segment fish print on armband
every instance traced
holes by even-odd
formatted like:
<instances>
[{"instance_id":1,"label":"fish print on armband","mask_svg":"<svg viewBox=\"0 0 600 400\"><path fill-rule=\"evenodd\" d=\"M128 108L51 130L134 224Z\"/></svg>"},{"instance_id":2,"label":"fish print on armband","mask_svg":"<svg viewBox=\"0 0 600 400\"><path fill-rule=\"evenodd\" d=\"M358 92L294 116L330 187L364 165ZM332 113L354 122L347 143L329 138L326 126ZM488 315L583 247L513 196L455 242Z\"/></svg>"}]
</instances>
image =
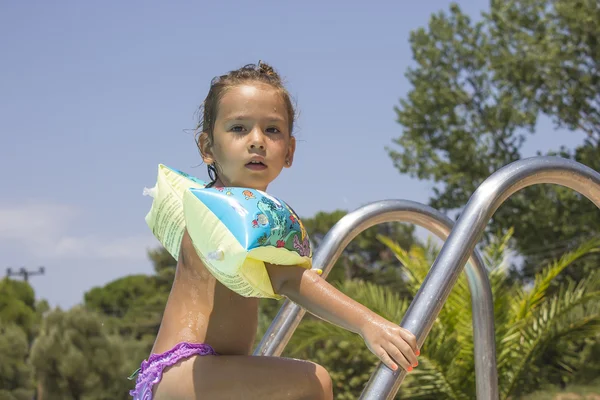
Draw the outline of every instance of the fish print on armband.
<instances>
[{"instance_id":1,"label":"fish print on armband","mask_svg":"<svg viewBox=\"0 0 600 400\"><path fill-rule=\"evenodd\" d=\"M255 199L254 193L252 191L248 190L244 190L242 193L245 197L246 200Z\"/></svg>"}]
</instances>

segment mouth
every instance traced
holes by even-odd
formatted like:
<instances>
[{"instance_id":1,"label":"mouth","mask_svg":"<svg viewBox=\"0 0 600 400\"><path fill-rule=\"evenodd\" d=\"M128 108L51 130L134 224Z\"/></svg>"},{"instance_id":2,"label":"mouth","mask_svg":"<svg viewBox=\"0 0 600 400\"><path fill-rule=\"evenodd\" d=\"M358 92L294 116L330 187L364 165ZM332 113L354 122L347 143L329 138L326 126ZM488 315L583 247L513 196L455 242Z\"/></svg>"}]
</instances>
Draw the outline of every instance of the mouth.
<instances>
[{"instance_id":1,"label":"mouth","mask_svg":"<svg viewBox=\"0 0 600 400\"><path fill-rule=\"evenodd\" d=\"M262 162L263 161L253 160L246 164L246 167L252 170L263 170L267 168L267 165Z\"/></svg>"}]
</instances>

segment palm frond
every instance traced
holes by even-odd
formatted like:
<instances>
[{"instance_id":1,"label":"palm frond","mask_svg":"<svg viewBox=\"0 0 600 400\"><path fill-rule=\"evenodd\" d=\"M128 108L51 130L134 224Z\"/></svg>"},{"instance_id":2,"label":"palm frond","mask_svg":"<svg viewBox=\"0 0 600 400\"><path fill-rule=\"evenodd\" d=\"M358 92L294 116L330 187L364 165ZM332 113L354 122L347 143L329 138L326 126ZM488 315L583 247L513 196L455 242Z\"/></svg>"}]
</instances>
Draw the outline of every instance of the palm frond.
<instances>
[{"instance_id":1,"label":"palm frond","mask_svg":"<svg viewBox=\"0 0 600 400\"><path fill-rule=\"evenodd\" d=\"M448 335L444 330L433 327L423 347L424 351L419 358L419 366L410 373L411 378L401 388L401 394L409 398L444 399L463 399L472 398L464 389L464 383L461 374L460 344L457 340L455 335Z\"/></svg>"},{"instance_id":2,"label":"palm frond","mask_svg":"<svg viewBox=\"0 0 600 400\"><path fill-rule=\"evenodd\" d=\"M390 238L379 234L377 238L390 249L400 262L409 289L414 296L418 291L429 272L431 264L439 252L439 250L430 239L425 246L413 246L407 251L400 246ZM455 329L456 325L462 326L468 329L470 325L471 315L471 303L470 292L467 280L465 274L461 274L438 317L444 325L448 325L449 329Z\"/></svg>"},{"instance_id":3,"label":"palm frond","mask_svg":"<svg viewBox=\"0 0 600 400\"><path fill-rule=\"evenodd\" d=\"M488 276L493 296L494 310L494 319L497 338L505 336L507 328L511 325L510 320L512 315L511 310L515 300L515 289L509 281L507 272L509 267L507 242L509 238L508 234L502 238L500 245L493 245L492 250L486 249L484 258L488 266ZM496 251L504 251L504 254L489 254ZM492 262L496 264L489 264Z\"/></svg>"},{"instance_id":4,"label":"palm frond","mask_svg":"<svg viewBox=\"0 0 600 400\"><path fill-rule=\"evenodd\" d=\"M402 397L413 399L425 398L426 399L460 399L465 398L461 392L456 393L443 371L439 369L439 365L434 360L421 355L419 366L411 374L412 377L411 382L401 387L401 391Z\"/></svg>"},{"instance_id":5,"label":"palm frond","mask_svg":"<svg viewBox=\"0 0 600 400\"><path fill-rule=\"evenodd\" d=\"M498 364L499 372L504 381L502 385L504 395L508 396L513 390L518 382L526 378L534 379L528 372L528 366L543 353L544 349L547 345L567 336L570 341L575 340L579 337L594 335L600 332L600 293L597 289L600 273L595 273L576 284L572 282L566 285L562 285L558 292L539 305L539 307L513 326L502 340L498 355Z\"/></svg>"},{"instance_id":6,"label":"palm frond","mask_svg":"<svg viewBox=\"0 0 600 400\"><path fill-rule=\"evenodd\" d=\"M540 308L529 315L528 318L524 318L516 322L507 328L507 334L502 338L498 361L501 366L506 362L511 364L512 360L505 361L505 357L513 356L522 359L522 354L515 355L514 349L522 350L523 340L521 336L531 330L538 331L541 326L551 327L549 325L541 322L547 322L550 317L558 319L561 315L566 314L578 305L591 301L598 300L598 272L589 275L587 279L583 280L576 284L573 281L566 285L562 285L559 291L552 297L547 299ZM516 338L520 339L517 341L513 340ZM540 313L542 318L540 323Z\"/></svg>"},{"instance_id":7,"label":"palm frond","mask_svg":"<svg viewBox=\"0 0 600 400\"><path fill-rule=\"evenodd\" d=\"M531 368L538 357L543 355L545 350L549 345L556 346L560 344L566 345L580 339L592 336L600 332L600 308L597 303L585 305L580 305L572 309L561 318L560 328L551 329L537 340L527 339L523 343L534 342L527 347L536 349L534 351L526 350L521 361L516 369L515 374L504 374L509 379L502 385L503 393L506 399L515 390L519 383L527 382L531 383L537 380L537 371ZM576 359L577 353L570 352L566 353L562 352L554 361L556 365L562 367L563 372L567 374L572 372L576 367L573 363ZM523 335L524 339L528 336ZM564 351L565 346L562 346ZM549 367L547 364L545 368Z\"/></svg>"},{"instance_id":8,"label":"palm frond","mask_svg":"<svg viewBox=\"0 0 600 400\"><path fill-rule=\"evenodd\" d=\"M510 240L511 240L515 229L511 227L506 233L501 236L495 236L491 237L490 243L486 246L482 252L482 256L486 265L487 265L490 272L496 271L497 275L499 271L503 277L506 265L506 256L509 251Z\"/></svg>"},{"instance_id":9,"label":"palm frond","mask_svg":"<svg viewBox=\"0 0 600 400\"><path fill-rule=\"evenodd\" d=\"M507 278L509 243L514 230L510 229L504 235L492 237L490 243L480 251L488 276L493 294L496 337L502 332L505 326L504 322L508 316L507 310L513 300ZM463 289L457 293L462 303L456 301L451 295L447 302L462 312L457 315L455 328L461 344L459 355L464 361L462 366L465 376L473 376L475 368L472 314L472 302L470 290ZM457 287L462 288L461 284L467 287L468 283L463 274L457 283Z\"/></svg>"},{"instance_id":10,"label":"palm frond","mask_svg":"<svg viewBox=\"0 0 600 400\"><path fill-rule=\"evenodd\" d=\"M407 287L413 296L415 295L424 279L427 272L424 271L423 264L423 257L411 257L410 252L404 249L397 243L390 238L380 234L376 236L378 240L389 248L400 263Z\"/></svg>"},{"instance_id":11,"label":"palm frond","mask_svg":"<svg viewBox=\"0 0 600 400\"><path fill-rule=\"evenodd\" d=\"M600 238L595 238L581 244L579 247L572 251L565 253L560 259L556 260L549 265L540 273L536 276L532 289L527 291L521 289L517 291L517 300L514 304L512 315L514 322L519 321L535 310L544 298L549 287L553 280L566 268L579 259L591 253L600 251Z\"/></svg>"},{"instance_id":12,"label":"palm frond","mask_svg":"<svg viewBox=\"0 0 600 400\"><path fill-rule=\"evenodd\" d=\"M513 233L513 229L511 228L501 237L492 238L491 243L483 249L481 253L488 270L488 275L493 294L504 293L509 287L509 283L507 279L507 271L509 267L509 254L510 252L509 243Z\"/></svg>"}]
</instances>

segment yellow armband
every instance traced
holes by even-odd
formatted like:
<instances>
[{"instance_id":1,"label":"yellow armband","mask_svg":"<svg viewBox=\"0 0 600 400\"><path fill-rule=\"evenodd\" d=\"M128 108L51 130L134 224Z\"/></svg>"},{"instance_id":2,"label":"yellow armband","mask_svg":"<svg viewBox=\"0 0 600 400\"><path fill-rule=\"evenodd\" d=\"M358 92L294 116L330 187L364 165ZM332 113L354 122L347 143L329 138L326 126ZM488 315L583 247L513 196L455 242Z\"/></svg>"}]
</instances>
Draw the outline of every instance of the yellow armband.
<instances>
[{"instance_id":1,"label":"yellow armband","mask_svg":"<svg viewBox=\"0 0 600 400\"><path fill-rule=\"evenodd\" d=\"M148 191L154 198L152 209L145 219L154 234L173 256L177 258L183 232L187 229L196 252L213 275L225 286L245 297L255 297L282 298L275 294L264 263L285 266L300 266L311 269L312 261L312 250L305 228L297 215L288 204L260 190L239 187L205 188L205 183L188 175L161 165L156 186Z\"/></svg>"}]
</instances>

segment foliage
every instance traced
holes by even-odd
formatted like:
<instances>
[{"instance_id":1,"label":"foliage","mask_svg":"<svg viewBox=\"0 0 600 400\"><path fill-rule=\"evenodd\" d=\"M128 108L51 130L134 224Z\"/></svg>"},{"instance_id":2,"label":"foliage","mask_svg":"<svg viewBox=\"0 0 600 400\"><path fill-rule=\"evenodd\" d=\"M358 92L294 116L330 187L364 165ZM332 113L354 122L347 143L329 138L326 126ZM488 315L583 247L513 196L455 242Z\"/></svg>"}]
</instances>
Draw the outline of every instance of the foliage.
<instances>
[{"instance_id":1,"label":"foliage","mask_svg":"<svg viewBox=\"0 0 600 400\"><path fill-rule=\"evenodd\" d=\"M47 308L47 302L43 301L36 302L33 288L26 282L4 278L0 283L0 399L18 400L25 399L30 399L33 393L33 380L30 366L27 361L29 354L30 345L38 331L43 315Z\"/></svg>"},{"instance_id":2,"label":"foliage","mask_svg":"<svg viewBox=\"0 0 600 400\"><path fill-rule=\"evenodd\" d=\"M48 304L44 302L36 304L34 292L32 288L27 282L14 280L5 277L0 283L0 319L5 323L13 323L20 327L26 334L28 341L32 340L35 334L41 319L41 314L45 309Z\"/></svg>"},{"instance_id":3,"label":"foliage","mask_svg":"<svg viewBox=\"0 0 600 400\"><path fill-rule=\"evenodd\" d=\"M501 399L533 390L544 382L554 382L558 379L568 379L572 372L581 366L581 359L570 350L586 337L594 337L600 330L600 276L595 274L579 282L561 283L556 291L550 295L549 289L558 275L577 260L599 250L600 240L596 239L588 242L545 267L536 275L532 288L526 289L519 284L510 284L504 263L497 264L490 271L490 280L494 294L497 358ZM425 345L427 359L434 362L435 368L429 368L430 362L424 363L414 375L415 383L407 386L405 394L416 397L424 395L429 398L474 398L474 362L472 340L471 309L466 299L470 299L465 277L461 276L459 284L455 287ZM396 247L397 255L405 262L413 261L408 267L412 270L426 271L431 260L403 251ZM503 259L495 252L505 250L510 233L487 249L487 259ZM440 336L454 338L457 348L455 357L448 358L448 352L434 353L437 348L445 345L446 340L439 340ZM441 373L445 385L432 385L428 387L421 384L423 378L433 381L434 376L439 378ZM422 278L415 279L414 289L421 285ZM548 363L541 369L540 359ZM550 349L552 357L547 356Z\"/></svg>"},{"instance_id":4,"label":"foliage","mask_svg":"<svg viewBox=\"0 0 600 400\"><path fill-rule=\"evenodd\" d=\"M21 327L14 323L6 324L0 321L0 399L31 399L33 392L33 382L31 375L31 369L27 363L27 359L29 352L29 345L27 336L25 332Z\"/></svg>"},{"instance_id":5,"label":"foliage","mask_svg":"<svg viewBox=\"0 0 600 400\"><path fill-rule=\"evenodd\" d=\"M41 389L41 397L52 399L56 398L77 400L82 399L98 400L105 399L128 399L128 391L132 385L126 378L137 366L137 357L143 357L138 344L110 334L103 328L102 319L97 315L80 307L76 307L68 311L54 310L45 318L40 334L36 339L31 351L31 362Z\"/></svg>"},{"instance_id":6,"label":"foliage","mask_svg":"<svg viewBox=\"0 0 600 400\"><path fill-rule=\"evenodd\" d=\"M490 13L483 14L490 26L490 33L495 45L493 60L494 71L502 80L512 85L522 98L545 114L551 117L558 127L585 132L589 138L597 142L600 137L600 40L600 8L596 0L520 0L502 1L492 0Z\"/></svg>"},{"instance_id":7,"label":"foliage","mask_svg":"<svg viewBox=\"0 0 600 400\"><path fill-rule=\"evenodd\" d=\"M410 41L416 66L408 69L406 76L413 87L396 109L402 133L387 150L399 172L436 183L430 205L442 211L460 210L483 180L503 166L521 158L521 150L526 137L535 131L540 116L550 118L558 128L583 131L588 137L576 150L562 148L550 153L573 159L600 171L600 56L598 41L600 34L600 8L596 0L491 0L489 11L474 23L456 4L451 4L449 12L433 14L427 27L411 32ZM488 233L505 232L514 227L514 245L527 261L518 274L529 280L544 262L598 234L600 226L597 209L590 201L569 189L545 184L523 189L505 202L493 216ZM585 275L600 259L596 257L586 268L577 268L576 280Z\"/></svg>"},{"instance_id":8,"label":"foliage","mask_svg":"<svg viewBox=\"0 0 600 400\"><path fill-rule=\"evenodd\" d=\"M586 366L575 373L573 381L579 384L588 384L595 381L600 388L600 334L595 337L586 339L585 343L581 347L581 351L579 355L582 361L581 364Z\"/></svg>"},{"instance_id":9,"label":"foliage","mask_svg":"<svg viewBox=\"0 0 600 400\"><path fill-rule=\"evenodd\" d=\"M175 274L176 262L166 249L161 247L149 251L148 255L154 266L155 275L132 275L123 277L111 282L104 286L94 288L84 295L85 305L88 309L97 312L105 318L103 320L108 328L121 335L144 341L148 353L160 326L163 313Z\"/></svg>"},{"instance_id":10,"label":"foliage","mask_svg":"<svg viewBox=\"0 0 600 400\"><path fill-rule=\"evenodd\" d=\"M391 222L376 225L365 230L359 234L346 247L328 276L328 282L340 282L350 279L362 279L384 285L389 285L399 291L404 291L398 276L397 263L392 253L376 239L376 236L382 234L394 237L405 246L409 246L416 242L414 235L415 228L413 225ZM336 210L332 212L318 212L313 218L302 218L305 226L316 248L320 246L326 235L348 212L341 210Z\"/></svg>"},{"instance_id":11,"label":"foliage","mask_svg":"<svg viewBox=\"0 0 600 400\"><path fill-rule=\"evenodd\" d=\"M85 294L85 306L89 309L103 315L108 327L113 329L120 334L140 339L146 336L155 336L158 331L169 291L165 286L159 286L156 276L132 275L121 278L109 283L103 287L95 288Z\"/></svg>"}]
</instances>

